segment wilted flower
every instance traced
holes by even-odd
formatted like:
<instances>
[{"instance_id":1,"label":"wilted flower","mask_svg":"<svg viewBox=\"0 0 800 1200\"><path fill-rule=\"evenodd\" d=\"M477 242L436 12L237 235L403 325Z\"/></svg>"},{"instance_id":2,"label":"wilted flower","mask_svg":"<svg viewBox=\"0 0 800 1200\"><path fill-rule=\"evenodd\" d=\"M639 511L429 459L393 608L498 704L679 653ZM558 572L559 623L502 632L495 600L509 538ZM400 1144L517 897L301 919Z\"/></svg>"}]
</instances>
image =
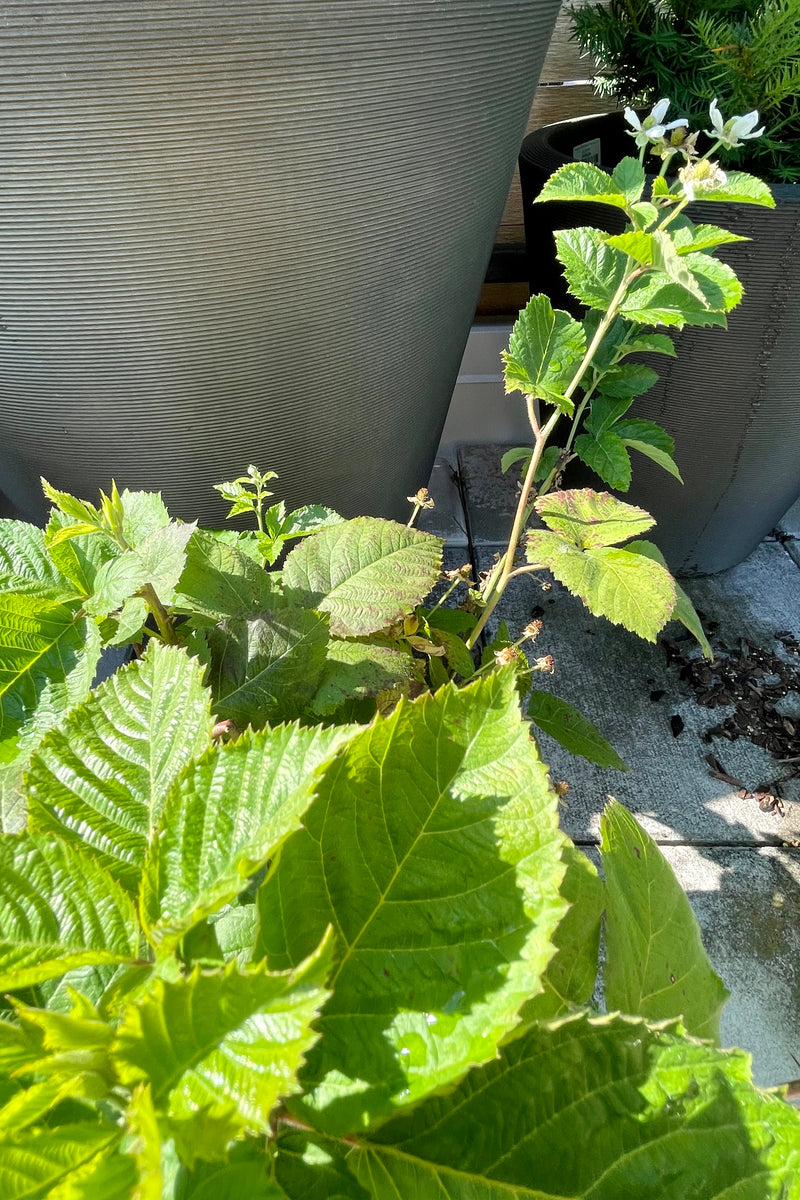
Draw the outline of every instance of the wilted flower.
<instances>
[{"instance_id":1,"label":"wilted flower","mask_svg":"<svg viewBox=\"0 0 800 1200\"><path fill-rule=\"evenodd\" d=\"M536 659L532 665L532 670L545 672L551 674L555 672L555 660L552 655L548 655Z\"/></svg>"},{"instance_id":2,"label":"wilted flower","mask_svg":"<svg viewBox=\"0 0 800 1200\"><path fill-rule=\"evenodd\" d=\"M445 579L451 582L458 580L469 582L471 578L472 567L470 563L464 563L461 567L450 570L445 570L443 573Z\"/></svg>"},{"instance_id":3,"label":"wilted flower","mask_svg":"<svg viewBox=\"0 0 800 1200\"><path fill-rule=\"evenodd\" d=\"M694 200L697 192L714 191L724 186L727 182L727 174L719 168L719 164L706 159L702 159L697 162L689 162L677 172L685 194L690 201Z\"/></svg>"},{"instance_id":4,"label":"wilted flower","mask_svg":"<svg viewBox=\"0 0 800 1200\"><path fill-rule=\"evenodd\" d=\"M542 631L543 627L543 622L539 619L534 619L528 623L523 631L523 637L532 641L536 640Z\"/></svg>"},{"instance_id":5,"label":"wilted flower","mask_svg":"<svg viewBox=\"0 0 800 1200\"><path fill-rule=\"evenodd\" d=\"M428 487L421 487L415 495L407 497L408 502L419 507L427 509L434 509L435 503L429 492Z\"/></svg>"},{"instance_id":6,"label":"wilted flower","mask_svg":"<svg viewBox=\"0 0 800 1200\"><path fill-rule=\"evenodd\" d=\"M765 126L755 129L759 119L758 111L754 110L743 116L735 116L724 122L715 98L711 103L709 111L713 129L705 131L709 137L717 139L720 144L727 149L733 149L741 145L744 140L756 138L762 136L765 131Z\"/></svg>"},{"instance_id":7,"label":"wilted flower","mask_svg":"<svg viewBox=\"0 0 800 1200\"><path fill-rule=\"evenodd\" d=\"M628 131L640 148L652 144L657 144L661 142L667 132L682 126L688 126L688 120L684 118L668 123L663 123L668 109L670 101L662 98L653 108L642 122L631 107L625 109L625 120L631 125L632 129Z\"/></svg>"},{"instance_id":8,"label":"wilted flower","mask_svg":"<svg viewBox=\"0 0 800 1200\"><path fill-rule=\"evenodd\" d=\"M518 661L521 657L520 653L514 645L504 647L494 652L494 656L496 664L501 667L513 664Z\"/></svg>"}]
</instances>

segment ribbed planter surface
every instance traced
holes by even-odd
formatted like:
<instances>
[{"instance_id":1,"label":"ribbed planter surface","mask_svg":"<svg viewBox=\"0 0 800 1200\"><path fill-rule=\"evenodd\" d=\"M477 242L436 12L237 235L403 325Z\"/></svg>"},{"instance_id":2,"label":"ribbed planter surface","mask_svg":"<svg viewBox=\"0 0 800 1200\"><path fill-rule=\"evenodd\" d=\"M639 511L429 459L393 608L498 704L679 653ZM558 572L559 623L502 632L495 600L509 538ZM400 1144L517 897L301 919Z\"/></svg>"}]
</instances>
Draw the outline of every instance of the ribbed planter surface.
<instances>
[{"instance_id":1,"label":"ribbed planter surface","mask_svg":"<svg viewBox=\"0 0 800 1200\"><path fill-rule=\"evenodd\" d=\"M659 522L652 535L675 572L709 574L728 569L750 554L800 495L800 425L797 394L797 340L800 329L800 185L773 185L776 209L711 202L692 204L687 213L696 223L716 224L753 240L723 247L719 255L735 269L745 288L743 303L728 316L728 329L687 327L675 337L678 358L655 355L645 359L660 376L654 388L635 401L631 415L654 419L675 438L675 458L685 486L634 452L633 484L627 499L648 509ZM619 113L546 127L525 139L520 164L526 212L527 253L533 291L544 291L558 304L580 309L567 294L552 242L552 229L588 224L619 233L625 218L608 206L581 204L532 205L549 174L569 159L569 146L597 136L611 166L634 147Z\"/></svg>"},{"instance_id":2,"label":"ribbed planter surface","mask_svg":"<svg viewBox=\"0 0 800 1200\"><path fill-rule=\"evenodd\" d=\"M219 524L224 510L209 486L254 464L280 471L279 491L291 502L325 502L347 512L406 512L405 495L427 480L559 0L141 0L61 0L49 3L5 0L0 10L0 324L0 487L26 512L35 508L37 475L89 497L114 476L120 486L161 489L176 515Z\"/></svg>"}]
</instances>

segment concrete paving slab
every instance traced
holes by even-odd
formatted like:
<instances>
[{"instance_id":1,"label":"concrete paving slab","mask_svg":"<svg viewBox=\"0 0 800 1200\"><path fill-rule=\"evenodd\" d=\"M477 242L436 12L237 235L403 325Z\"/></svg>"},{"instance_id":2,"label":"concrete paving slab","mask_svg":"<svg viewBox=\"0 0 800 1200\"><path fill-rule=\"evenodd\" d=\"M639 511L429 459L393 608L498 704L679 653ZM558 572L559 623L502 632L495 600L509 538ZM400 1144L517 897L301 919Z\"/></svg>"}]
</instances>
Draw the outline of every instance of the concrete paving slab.
<instances>
[{"instance_id":1,"label":"concrete paving slab","mask_svg":"<svg viewBox=\"0 0 800 1200\"><path fill-rule=\"evenodd\" d=\"M779 522L777 528L780 533L784 534L796 539L800 539L800 499L784 515Z\"/></svg>"},{"instance_id":2,"label":"concrete paving slab","mask_svg":"<svg viewBox=\"0 0 800 1200\"><path fill-rule=\"evenodd\" d=\"M541 735L542 751L554 777L571 783L562 824L577 842L591 842L598 838L600 813L610 793L627 805L657 841L728 845L776 844L800 839L800 804L787 798L784 817L762 811L754 799L740 799L737 789L710 776L706 754L715 753L726 773L754 791L780 773L771 754L743 737L733 742L717 737L705 745L698 736L719 723L724 710L703 708L669 662L663 645L652 645L601 618L594 617L555 581L547 592L530 576L512 582L489 629L504 617L512 633L523 628L532 616L541 616L545 627L535 646L536 655L552 654L556 660L554 676L537 675L536 684L568 701L593 721L631 769L628 775L599 767L567 752L545 734ZM476 548L478 570L486 570L491 563L492 548ZM713 594L707 587L704 594L706 611L716 613ZM679 716L685 727L676 737L673 732L673 718ZM668 627L677 638L684 636L681 627Z\"/></svg>"},{"instance_id":3,"label":"concrete paving slab","mask_svg":"<svg viewBox=\"0 0 800 1200\"><path fill-rule=\"evenodd\" d=\"M509 536L516 507L518 482L520 477L519 467L513 467L504 476L500 466L501 458L508 445L461 445L458 455L458 463L468 527L473 546L497 545Z\"/></svg>"}]
</instances>

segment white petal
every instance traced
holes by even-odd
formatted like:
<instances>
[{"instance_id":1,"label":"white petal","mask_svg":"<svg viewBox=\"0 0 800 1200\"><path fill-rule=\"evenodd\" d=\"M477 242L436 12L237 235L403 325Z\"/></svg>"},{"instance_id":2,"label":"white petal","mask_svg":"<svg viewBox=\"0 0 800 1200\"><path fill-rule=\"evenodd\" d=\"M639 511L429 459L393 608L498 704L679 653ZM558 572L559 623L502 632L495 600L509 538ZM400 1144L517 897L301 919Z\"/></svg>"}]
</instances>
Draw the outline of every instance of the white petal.
<instances>
[{"instance_id":1,"label":"white petal","mask_svg":"<svg viewBox=\"0 0 800 1200\"><path fill-rule=\"evenodd\" d=\"M716 133L720 133L723 131L724 125L723 119L718 107L718 103L716 97L711 103L709 110L709 114Z\"/></svg>"},{"instance_id":2,"label":"white petal","mask_svg":"<svg viewBox=\"0 0 800 1200\"><path fill-rule=\"evenodd\" d=\"M635 130L639 130L642 128L640 119L631 107L627 107L624 112L624 117L627 123L631 125Z\"/></svg>"},{"instance_id":3,"label":"white petal","mask_svg":"<svg viewBox=\"0 0 800 1200\"><path fill-rule=\"evenodd\" d=\"M664 127L665 130L672 130L679 127L688 127L688 119L682 118L666 124Z\"/></svg>"},{"instance_id":4,"label":"white petal","mask_svg":"<svg viewBox=\"0 0 800 1200\"><path fill-rule=\"evenodd\" d=\"M656 124L660 125L669 107L670 102L668 98L665 98L658 101L654 106L650 113Z\"/></svg>"}]
</instances>

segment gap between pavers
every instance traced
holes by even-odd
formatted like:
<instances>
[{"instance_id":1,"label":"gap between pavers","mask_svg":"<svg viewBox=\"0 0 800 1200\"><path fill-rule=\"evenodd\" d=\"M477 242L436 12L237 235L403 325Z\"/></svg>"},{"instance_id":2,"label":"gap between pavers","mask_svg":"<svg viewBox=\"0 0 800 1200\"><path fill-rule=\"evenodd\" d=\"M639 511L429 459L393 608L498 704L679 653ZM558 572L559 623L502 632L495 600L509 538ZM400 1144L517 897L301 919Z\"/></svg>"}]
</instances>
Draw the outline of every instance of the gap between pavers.
<instances>
[{"instance_id":1,"label":"gap between pavers","mask_svg":"<svg viewBox=\"0 0 800 1200\"><path fill-rule=\"evenodd\" d=\"M505 618L513 635L536 614L545 622L535 655L554 654L555 675L537 677L537 684L569 701L596 724L630 767L629 775L602 769L568 753L546 735L536 733L553 778L571 783L561 817L565 831L595 859L600 815L609 793L625 803L659 844L694 906L711 961L732 993L722 1018L722 1044L744 1046L753 1053L756 1081L769 1086L800 1077L800 853L786 844L800 837L800 802L787 800L785 818L761 811L755 800L740 799L736 790L710 776L705 754L714 752L729 774L754 787L780 772L772 755L746 740L701 742L698 734L719 723L729 710L701 708L664 651L593 615L554 581L548 591L527 576L509 588L489 629ZM800 636L800 572L780 542L769 539L742 565L719 576L684 581L693 602L718 624L726 642L744 636L781 654L773 635L779 628ZM504 477L498 468L503 446L463 447L459 459L462 491L477 569L488 570L510 529L515 504L516 472ZM673 737L671 716L683 719L684 731ZM674 641L686 637L681 626L668 627Z\"/></svg>"}]
</instances>

